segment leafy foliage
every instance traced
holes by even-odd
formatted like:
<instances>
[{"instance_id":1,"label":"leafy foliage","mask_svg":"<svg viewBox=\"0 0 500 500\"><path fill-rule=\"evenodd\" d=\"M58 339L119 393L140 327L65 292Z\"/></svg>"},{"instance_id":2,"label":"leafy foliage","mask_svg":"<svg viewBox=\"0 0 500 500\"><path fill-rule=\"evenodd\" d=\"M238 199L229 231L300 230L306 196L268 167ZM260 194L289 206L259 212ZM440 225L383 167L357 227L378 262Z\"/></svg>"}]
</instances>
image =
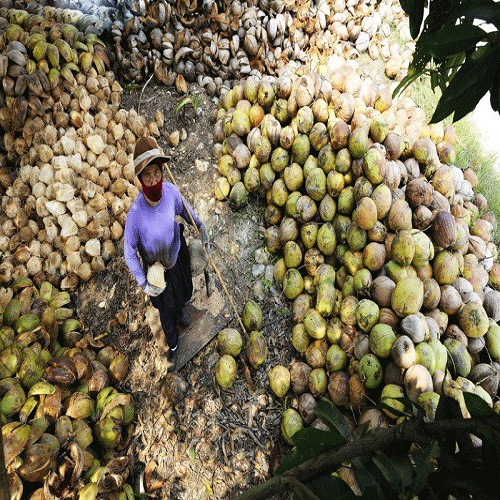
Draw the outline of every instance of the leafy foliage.
<instances>
[{"instance_id":1,"label":"leafy foliage","mask_svg":"<svg viewBox=\"0 0 500 500\"><path fill-rule=\"evenodd\" d=\"M492 109L500 113L500 3L492 0L401 0L401 5L409 17L411 36L417 40L415 53L407 75L393 92L397 95L422 75L429 75L433 90L439 88L443 91L433 115L431 122L439 122L453 113L453 121L458 121L474 109L481 98L489 91ZM429 12L425 18L427 6Z\"/></svg>"},{"instance_id":2,"label":"leafy foliage","mask_svg":"<svg viewBox=\"0 0 500 500\"><path fill-rule=\"evenodd\" d=\"M422 498L445 498L452 494L458 498L471 497L488 498L494 496L494 484L491 480L500 468L500 427L484 425L471 428L470 433L459 430L442 430L425 436L418 446L409 442L379 450L371 455L359 454L341 469L334 467L326 474L295 486L293 499L325 499L330 498L351 499L361 495L367 498L390 499L394 498L409 499L418 496ZM330 450L334 450L353 442L367 440L378 433L378 429L367 431L366 426L361 426L352 433L344 414L329 400L323 398L318 404L317 415L330 430L324 431L312 428L301 429L293 437L294 447L281 463L275 474L282 474ZM442 393L436 413L436 421L461 419L462 415L458 401ZM464 401L472 418L496 416L495 412L477 394L463 393ZM473 444L470 434L474 434L481 439L481 445ZM418 419L424 412L417 407Z\"/></svg>"}]
</instances>

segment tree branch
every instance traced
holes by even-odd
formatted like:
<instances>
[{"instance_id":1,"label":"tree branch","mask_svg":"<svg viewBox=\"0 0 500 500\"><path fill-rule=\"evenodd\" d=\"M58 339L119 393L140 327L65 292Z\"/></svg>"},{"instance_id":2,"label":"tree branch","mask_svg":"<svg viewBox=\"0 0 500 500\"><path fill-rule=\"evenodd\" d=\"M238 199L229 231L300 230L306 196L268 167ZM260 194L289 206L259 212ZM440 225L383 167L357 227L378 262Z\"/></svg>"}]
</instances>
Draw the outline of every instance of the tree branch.
<instances>
[{"instance_id":1,"label":"tree branch","mask_svg":"<svg viewBox=\"0 0 500 500\"><path fill-rule=\"evenodd\" d=\"M310 480L333 471L344 462L351 462L353 458L363 455L370 455L379 450L383 450L395 443L403 441L421 443L426 443L433 437L443 432L454 431L470 432L486 426L490 426L496 429L500 429L500 418L496 416L467 419L457 419L445 420L427 423L413 420L387 429L378 429L369 433L364 437L328 451L303 463L284 473L276 476L261 484L251 488L237 497L240 500L252 500L265 499L271 496L284 491L291 486L295 486L295 482L306 483Z\"/></svg>"}]
</instances>

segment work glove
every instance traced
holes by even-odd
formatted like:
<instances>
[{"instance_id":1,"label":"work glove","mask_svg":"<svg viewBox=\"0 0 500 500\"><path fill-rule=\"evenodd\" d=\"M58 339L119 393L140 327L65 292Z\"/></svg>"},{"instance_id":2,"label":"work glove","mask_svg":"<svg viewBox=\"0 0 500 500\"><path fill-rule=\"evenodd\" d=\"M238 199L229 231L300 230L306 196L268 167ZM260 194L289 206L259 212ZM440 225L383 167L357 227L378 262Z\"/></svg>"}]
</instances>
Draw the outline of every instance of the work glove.
<instances>
[{"instance_id":1,"label":"work glove","mask_svg":"<svg viewBox=\"0 0 500 500\"><path fill-rule=\"evenodd\" d=\"M154 297L160 295L163 291L165 289L157 287L148 283L147 283L144 289L144 292L148 295Z\"/></svg>"},{"instance_id":2,"label":"work glove","mask_svg":"<svg viewBox=\"0 0 500 500\"><path fill-rule=\"evenodd\" d=\"M204 247L208 255L210 252L209 238L208 233L206 227L202 224L199 229L200 233L201 240Z\"/></svg>"}]
</instances>

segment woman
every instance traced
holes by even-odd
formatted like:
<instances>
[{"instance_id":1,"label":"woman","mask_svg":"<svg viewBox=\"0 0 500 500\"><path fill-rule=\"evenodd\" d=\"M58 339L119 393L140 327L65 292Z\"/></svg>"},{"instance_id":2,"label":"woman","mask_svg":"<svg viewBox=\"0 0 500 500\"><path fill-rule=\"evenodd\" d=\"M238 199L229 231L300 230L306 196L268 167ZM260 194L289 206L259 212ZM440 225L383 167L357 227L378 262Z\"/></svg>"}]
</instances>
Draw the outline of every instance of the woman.
<instances>
[{"instance_id":1,"label":"woman","mask_svg":"<svg viewBox=\"0 0 500 500\"><path fill-rule=\"evenodd\" d=\"M190 323L190 316L181 310L191 297L193 288L188 250L183 234L184 226L175 220L176 215L183 217L186 222L191 223L189 212L200 232L202 241L208 253L208 235L205 227L174 184L163 182L163 164L167 159L160 151L155 140L149 137L142 137L136 144L134 155L135 174L142 185L142 189L131 207L126 220L124 236L124 255L128 268L144 291L151 299L153 306L159 310L162 328L169 346L168 360L176 364L178 339L177 321L186 326ZM158 261L164 266L166 287L162 289L148 283L146 278L147 268ZM142 259L141 263L137 251Z\"/></svg>"}]
</instances>

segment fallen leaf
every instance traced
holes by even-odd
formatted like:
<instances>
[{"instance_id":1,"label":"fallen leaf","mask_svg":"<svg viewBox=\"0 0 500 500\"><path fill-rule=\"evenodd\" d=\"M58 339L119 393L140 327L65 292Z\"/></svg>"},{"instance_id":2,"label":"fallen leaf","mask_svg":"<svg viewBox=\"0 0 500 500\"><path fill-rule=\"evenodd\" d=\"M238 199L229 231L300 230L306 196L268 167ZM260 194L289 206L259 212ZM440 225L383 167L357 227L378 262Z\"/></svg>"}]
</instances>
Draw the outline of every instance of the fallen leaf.
<instances>
[{"instance_id":1,"label":"fallen leaf","mask_svg":"<svg viewBox=\"0 0 500 500\"><path fill-rule=\"evenodd\" d=\"M145 469L144 476L145 484L145 488L147 492L152 492L162 488L165 483L164 479L161 479L156 471L157 465L156 461L152 460L152 461L148 462Z\"/></svg>"}]
</instances>

